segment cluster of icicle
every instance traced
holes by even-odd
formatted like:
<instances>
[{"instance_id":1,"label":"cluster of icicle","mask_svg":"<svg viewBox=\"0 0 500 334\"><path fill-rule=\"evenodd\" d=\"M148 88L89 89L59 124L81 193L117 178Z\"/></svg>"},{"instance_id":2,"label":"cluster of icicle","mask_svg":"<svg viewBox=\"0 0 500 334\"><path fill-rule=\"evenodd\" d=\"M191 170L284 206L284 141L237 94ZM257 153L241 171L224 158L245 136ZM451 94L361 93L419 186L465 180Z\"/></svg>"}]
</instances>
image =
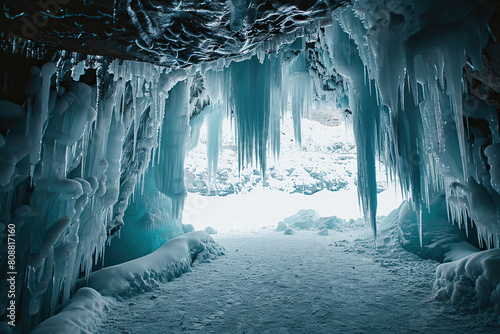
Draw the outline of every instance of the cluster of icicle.
<instances>
[{"instance_id":1,"label":"cluster of icicle","mask_svg":"<svg viewBox=\"0 0 500 334\"><path fill-rule=\"evenodd\" d=\"M0 137L0 193L2 225L15 224L18 250L17 277L19 305L23 314L23 325L27 329L56 312L67 303L74 292L76 280L83 275L87 277L95 264L103 257L106 240L121 228L125 211L134 196L142 196L145 175L153 175L156 188L170 200L172 220L180 220L186 193L184 186L184 159L187 147L196 145L197 134L204 119L208 121L210 137L208 148L211 178L216 175L222 117L234 117L238 139L240 166L257 162L265 171L268 139L275 157L279 154L280 121L290 99L295 122L296 134L300 141L300 118L311 102L312 87L304 51L305 41L292 36L283 40L292 41L285 52L268 58L261 50L258 59L251 54L236 61L223 60L186 69L174 70L145 63L114 60L92 56L87 57L62 51L57 61L45 64L41 69L34 66L30 69L31 76L26 85L26 99L22 105L1 100L2 118L8 119L9 131ZM94 71L98 82L91 87L80 80ZM145 173L150 166L154 173Z\"/></svg>"},{"instance_id":2,"label":"cluster of icicle","mask_svg":"<svg viewBox=\"0 0 500 334\"><path fill-rule=\"evenodd\" d=\"M136 189L143 189L145 170L152 164L159 171L156 176L156 187L171 199L172 219L179 219L185 194L183 183L183 158L188 136L188 89L185 71L171 73L167 70L147 63L110 61L99 57L89 57L80 61L68 54L63 54L58 62L45 64L41 69L34 66L30 69L31 77L26 85L26 99L22 105L7 101L0 101L3 122L9 125L8 133L0 135L0 192L2 227L12 224L16 226L17 272L17 304L23 315L23 328L27 329L54 313L71 298L77 280L83 273L87 276L99 259L102 259L106 240L123 225L124 213ZM97 85L91 86L79 81L81 76L92 70L96 71ZM72 78L67 91L61 83L67 72Z\"/></svg>"},{"instance_id":3,"label":"cluster of icicle","mask_svg":"<svg viewBox=\"0 0 500 334\"><path fill-rule=\"evenodd\" d=\"M279 156L279 137L280 115L289 109L293 114L296 140L300 144L300 119L316 102L327 103L331 107L348 107L357 143L359 197L365 217L370 222L376 238L377 183L375 170L377 158L386 165L390 177L399 179L404 194L408 195L420 221L420 238L422 242L422 211L428 209L431 198L438 194L446 193L450 220L468 229L467 218L476 225L479 238L487 247L499 246L500 220L499 170L500 144L497 114L495 108L467 93L464 69L466 65L477 71L481 66L481 51L490 36L487 21L495 7L487 1L456 1L361 0L336 12L330 22L274 53L257 50L256 57L219 66L205 72L204 77L210 100L208 123L209 175L213 179L217 163L217 134L220 129L219 112L233 117L237 134L240 168L256 163L265 171L268 148L274 156ZM489 131L468 125L463 119L480 118L489 123ZM336 95L318 102L324 94ZM331 92L320 91L330 84ZM311 92L316 99L312 101Z\"/></svg>"},{"instance_id":4,"label":"cluster of icicle","mask_svg":"<svg viewBox=\"0 0 500 334\"><path fill-rule=\"evenodd\" d=\"M369 218L375 232L376 188L374 166L377 152L388 168L391 176L398 176L404 193L408 194L420 220L420 237L422 242L422 211L429 207L430 198L437 193L446 193L450 220L467 226L466 219L470 217L477 228L480 242L486 241L486 246L499 246L500 218L500 198L498 185L500 148L497 112L492 106L467 94L464 67L469 65L474 70L481 68L481 50L487 43L490 33L486 23L495 6L487 1L403 1L380 1L360 0L353 6L335 14L336 22L322 31L319 38L323 55L346 80L358 151L358 186L365 216ZM480 118L489 123L489 132L464 124L464 118Z\"/></svg>"}]
</instances>

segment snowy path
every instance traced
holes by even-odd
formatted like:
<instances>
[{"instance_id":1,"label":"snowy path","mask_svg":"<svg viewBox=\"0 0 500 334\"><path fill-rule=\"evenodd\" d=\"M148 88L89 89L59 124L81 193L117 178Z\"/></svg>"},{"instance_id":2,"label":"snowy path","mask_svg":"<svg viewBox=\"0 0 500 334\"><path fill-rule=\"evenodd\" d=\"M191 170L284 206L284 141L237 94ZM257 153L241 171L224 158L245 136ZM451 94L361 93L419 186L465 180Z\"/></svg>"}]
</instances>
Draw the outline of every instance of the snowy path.
<instances>
[{"instance_id":1,"label":"snowy path","mask_svg":"<svg viewBox=\"0 0 500 334\"><path fill-rule=\"evenodd\" d=\"M424 261L393 246L391 242L375 251L365 230L357 227L323 237L308 231L289 236L267 230L254 233L217 235L213 238L227 248L227 255L213 262L195 266L192 271L152 292L119 303L111 309L99 332L104 333L273 333L490 333L500 330L479 321L480 316L460 316L451 314L447 306L430 300L436 264L431 261Z\"/></svg>"}]
</instances>

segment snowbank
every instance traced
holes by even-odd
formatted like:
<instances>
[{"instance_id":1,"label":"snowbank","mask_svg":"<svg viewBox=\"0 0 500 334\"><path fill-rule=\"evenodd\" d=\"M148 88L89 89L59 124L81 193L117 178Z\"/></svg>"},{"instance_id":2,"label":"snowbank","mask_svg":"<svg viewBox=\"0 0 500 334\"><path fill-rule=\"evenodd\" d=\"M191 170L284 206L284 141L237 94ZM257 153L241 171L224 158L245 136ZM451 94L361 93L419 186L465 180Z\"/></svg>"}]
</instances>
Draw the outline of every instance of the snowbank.
<instances>
[{"instance_id":1,"label":"snowbank","mask_svg":"<svg viewBox=\"0 0 500 334\"><path fill-rule=\"evenodd\" d=\"M150 290L161 282L162 283L169 281L185 272L189 271L193 261L197 260L201 262L205 262L223 254L224 250L222 246L218 245L206 232L199 231L186 234L170 240L157 250L149 255L134 260L110 267L104 268L91 274L87 285L105 296L121 297L128 296ZM80 280L79 285L85 285L85 280Z\"/></svg>"},{"instance_id":2,"label":"snowbank","mask_svg":"<svg viewBox=\"0 0 500 334\"><path fill-rule=\"evenodd\" d=\"M381 233L378 239L379 247L388 243L384 236L391 235L394 241L398 240L402 247L407 251L415 254L425 259L432 259L443 263L437 267L434 287L436 300L447 302L464 311L475 310L500 305L500 249L482 251L468 242L463 232L446 221L446 213L443 209L444 200L436 199L431 205L431 212L424 213L423 218L424 230L423 237L424 245L420 246L418 234L418 224L414 213L406 202L381 221L380 226ZM394 232L390 229L397 231L397 237L393 236Z\"/></svg>"},{"instance_id":3,"label":"snowbank","mask_svg":"<svg viewBox=\"0 0 500 334\"><path fill-rule=\"evenodd\" d=\"M454 305L472 305L481 308L500 304L500 249L494 249L486 251L477 252L457 261L442 264L437 268L435 285L437 299L445 301L451 300Z\"/></svg>"},{"instance_id":4,"label":"snowbank","mask_svg":"<svg viewBox=\"0 0 500 334\"><path fill-rule=\"evenodd\" d=\"M37 326L32 334L80 333L95 333L97 329L97 322L102 316L107 309L110 303L112 303L112 299L108 297L102 297L95 289L85 287L80 289L71 300L69 304L58 314L46 320Z\"/></svg>"},{"instance_id":5,"label":"snowbank","mask_svg":"<svg viewBox=\"0 0 500 334\"><path fill-rule=\"evenodd\" d=\"M57 315L50 318L38 325L33 333L39 334L46 333L54 334L59 333L94 333L98 322L114 298L124 297L151 290L160 283L169 281L185 272L189 271L194 262L207 262L224 253L224 248L216 243L207 233L200 231L189 233L168 241L164 245L154 252L141 258L99 270L91 274L88 283L83 279L78 282L79 289L68 305Z\"/></svg>"}]
</instances>

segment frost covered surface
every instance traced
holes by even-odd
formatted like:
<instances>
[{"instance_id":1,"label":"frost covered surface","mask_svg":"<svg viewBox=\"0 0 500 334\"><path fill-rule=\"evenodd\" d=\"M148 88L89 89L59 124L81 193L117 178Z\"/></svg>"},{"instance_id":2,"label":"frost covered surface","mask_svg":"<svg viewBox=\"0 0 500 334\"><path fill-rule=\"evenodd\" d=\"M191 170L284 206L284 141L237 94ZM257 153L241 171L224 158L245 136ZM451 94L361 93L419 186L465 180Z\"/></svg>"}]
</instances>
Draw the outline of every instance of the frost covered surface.
<instances>
[{"instance_id":1,"label":"frost covered surface","mask_svg":"<svg viewBox=\"0 0 500 334\"><path fill-rule=\"evenodd\" d=\"M9 0L3 8L4 14L0 16L0 25L2 29L1 40L20 35L24 40L16 40L10 45L14 52L32 57L39 56L52 47L73 52L87 53L91 50L99 55L124 59L140 60L172 67L179 67L248 53L259 47L269 50L274 50L287 41L304 32L311 24L316 24L344 2L339 0L314 1L304 0L295 0L292 5L286 0L274 0L263 3L249 0L193 0L164 2L158 0L144 1L118 1L112 0L90 1L77 0L73 1L60 0L53 2L48 1L41 4ZM30 48L35 49L33 41L41 49L34 52ZM45 16L40 14L41 10L50 13ZM24 39L30 39L28 48Z\"/></svg>"},{"instance_id":2,"label":"frost covered surface","mask_svg":"<svg viewBox=\"0 0 500 334\"><path fill-rule=\"evenodd\" d=\"M33 333L48 333L52 334L61 333L95 333L99 322L105 317L109 307L116 303L116 298L120 299L156 289L160 284L171 280L190 270L194 262L200 263L207 262L219 256L224 254L224 248L216 243L209 235L203 232L192 232L171 240L167 242L156 251L144 257L118 265L105 268L91 274L87 287L80 288L67 306L58 314L48 319L37 326Z\"/></svg>"},{"instance_id":3,"label":"frost covered surface","mask_svg":"<svg viewBox=\"0 0 500 334\"><path fill-rule=\"evenodd\" d=\"M331 230L329 236L318 236L315 231L297 231L292 235L277 233L273 229L217 235L213 238L226 246L226 256L204 265L194 267L193 271L153 291L114 305L98 331L104 333L122 333L125 329L140 334L161 332L178 333L184 332L199 333L265 332L278 333L282 332L317 333L347 332L394 333L404 332L425 333L491 333L498 330L498 316L488 318L475 314L453 314L440 302L432 301L432 284L437 263L430 260L424 260L402 249L398 244L397 225L379 221L379 246L375 249L370 231L361 219L341 226L343 232Z\"/></svg>"}]
</instances>

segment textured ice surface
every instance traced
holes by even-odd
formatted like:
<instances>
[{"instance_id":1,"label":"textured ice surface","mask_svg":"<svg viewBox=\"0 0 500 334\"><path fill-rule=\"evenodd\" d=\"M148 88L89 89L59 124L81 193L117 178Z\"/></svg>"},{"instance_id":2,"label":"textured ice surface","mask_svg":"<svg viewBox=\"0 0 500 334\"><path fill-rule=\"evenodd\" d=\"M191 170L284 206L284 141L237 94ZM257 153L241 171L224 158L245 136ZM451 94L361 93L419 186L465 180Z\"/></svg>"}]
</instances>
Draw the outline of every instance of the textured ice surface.
<instances>
[{"instance_id":1,"label":"textured ice surface","mask_svg":"<svg viewBox=\"0 0 500 334\"><path fill-rule=\"evenodd\" d=\"M164 2L159 0L143 1L129 1L103 0L98 2L58 0L54 2L46 1L40 5L35 2L8 2L2 9L5 14L0 16L0 25L2 29L1 39L18 36L9 47L17 53L33 57L40 56L51 47L87 54L91 49L95 54L124 59L140 60L172 67L184 66L243 54L254 51L259 48L266 50L276 50L296 35L303 35L311 25L317 26L320 20L329 21L329 14L345 1L337 0L312 1L308 0L296 0L291 3L286 0L275 0L263 2L244 0L193 0ZM42 11L51 12L48 16L43 16ZM26 44L26 39L32 40Z\"/></svg>"},{"instance_id":2,"label":"textured ice surface","mask_svg":"<svg viewBox=\"0 0 500 334\"><path fill-rule=\"evenodd\" d=\"M437 268L436 275L436 280L437 298L446 301L450 300L454 304L465 311L476 307L482 308L500 304L500 249L493 249L486 251L473 253L457 261L442 264ZM465 250L461 254L468 254Z\"/></svg>"}]
</instances>

